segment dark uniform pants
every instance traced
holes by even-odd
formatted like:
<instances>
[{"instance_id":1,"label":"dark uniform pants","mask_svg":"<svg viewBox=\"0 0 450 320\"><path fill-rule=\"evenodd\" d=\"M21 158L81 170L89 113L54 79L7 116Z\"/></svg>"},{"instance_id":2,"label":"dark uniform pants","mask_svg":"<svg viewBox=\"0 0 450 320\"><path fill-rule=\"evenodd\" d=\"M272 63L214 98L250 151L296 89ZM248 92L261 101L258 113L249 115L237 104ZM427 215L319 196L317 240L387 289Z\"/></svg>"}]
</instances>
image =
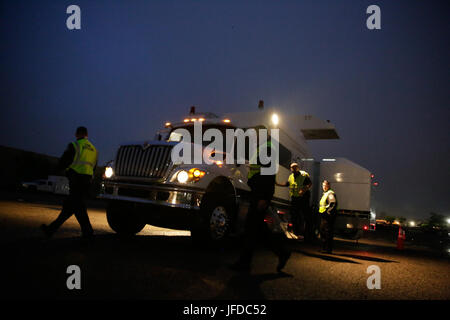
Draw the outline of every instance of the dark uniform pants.
<instances>
[{"instance_id":1,"label":"dark uniform pants","mask_svg":"<svg viewBox=\"0 0 450 320\"><path fill-rule=\"evenodd\" d=\"M250 265L256 247L261 243L268 247L280 258L287 256L290 253L286 246L286 238L284 233L272 233L264 219L272 197L273 192L269 190L275 186L271 183L270 176L263 176L257 175L248 182L252 189L251 201L245 224L244 246L239 261L240 264L246 265ZM265 201L265 205L258 208L258 204L261 200Z\"/></svg>"},{"instance_id":2,"label":"dark uniform pants","mask_svg":"<svg viewBox=\"0 0 450 320\"><path fill-rule=\"evenodd\" d=\"M328 215L326 212L321 214L321 220L320 231L322 243L322 249L328 251L332 251L333 247L334 226L336 218L336 214L334 214Z\"/></svg>"},{"instance_id":3,"label":"dark uniform pants","mask_svg":"<svg viewBox=\"0 0 450 320\"><path fill-rule=\"evenodd\" d=\"M48 230L53 233L69 218L74 214L80 225L83 236L89 236L93 234L93 230L87 213L86 201L88 197L91 183L91 176L76 173L73 171L68 174L70 192L69 190L69 195L64 201L62 211L55 221L50 224Z\"/></svg>"},{"instance_id":4,"label":"dark uniform pants","mask_svg":"<svg viewBox=\"0 0 450 320\"><path fill-rule=\"evenodd\" d=\"M293 230L296 235L302 234L307 242L308 241L312 240L313 226L312 215L311 210L309 204L310 193L308 192L300 197L291 197L291 214L293 226Z\"/></svg>"}]
</instances>

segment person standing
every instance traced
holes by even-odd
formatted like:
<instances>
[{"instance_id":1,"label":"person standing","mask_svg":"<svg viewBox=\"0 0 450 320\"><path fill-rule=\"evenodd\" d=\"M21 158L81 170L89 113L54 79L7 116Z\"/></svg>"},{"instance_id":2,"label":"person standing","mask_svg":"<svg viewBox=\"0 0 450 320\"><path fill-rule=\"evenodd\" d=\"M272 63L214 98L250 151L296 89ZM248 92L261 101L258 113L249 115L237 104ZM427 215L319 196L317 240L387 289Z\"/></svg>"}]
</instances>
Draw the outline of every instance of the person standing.
<instances>
[{"instance_id":1,"label":"person standing","mask_svg":"<svg viewBox=\"0 0 450 320\"><path fill-rule=\"evenodd\" d=\"M289 193L291 201L291 214L294 234L297 235L303 234L305 242L312 240L311 231L311 224L312 220L309 203L310 199L310 189L312 185L312 182L307 172L300 169L298 164L294 162L290 166L292 174L288 177L288 181L284 183L277 183L278 186L282 186L289 187Z\"/></svg>"},{"instance_id":2,"label":"person standing","mask_svg":"<svg viewBox=\"0 0 450 320\"><path fill-rule=\"evenodd\" d=\"M330 254L332 253L333 245L334 226L335 222L337 213L337 200L335 192L330 188L330 183L325 179L322 184L323 194L319 203L319 213L321 217L320 231L322 243L322 248L321 252Z\"/></svg>"},{"instance_id":3,"label":"person standing","mask_svg":"<svg viewBox=\"0 0 450 320\"><path fill-rule=\"evenodd\" d=\"M231 266L233 270L246 273L250 273L251 269L251 264L254 252L259 242L263 242L270 247L273 252L278 256L278 264L276 269L279 273L284 268L291 254L286 245L284 233L272 233L264 219L268 209L275 190L275 175L265 175L261 174L261 164L258 157L257 164L251 164L248 176L248 185L251 189L250 198L250 205L245 224L244 242L242 251L238 261ZM273 151L270 140L260 146L264 147ZM259 153L260 147L255 151L257 156Z\"/></svg>"},{"instance_id":4,"label":"person standing","mask_svg":"<svg viewBox=\"0 0 450 320\"><path fill-rule=\"evenodd\" d=\"M44 224L41 227L46 237L50 238L66 220L74 214L80 225L83 238L91 238L93 235L93 230L87 212L86 201L88 197L92 179L97 163L98 155L97 151L93 144L88 139L88 130L84 127L78 127L75 134L76 138L75 142L70 143L59 161L59 169L65 169L69 182L69 195L64 201L62 210L58 217L48 226Z\"/></svg>"}]
</instances>

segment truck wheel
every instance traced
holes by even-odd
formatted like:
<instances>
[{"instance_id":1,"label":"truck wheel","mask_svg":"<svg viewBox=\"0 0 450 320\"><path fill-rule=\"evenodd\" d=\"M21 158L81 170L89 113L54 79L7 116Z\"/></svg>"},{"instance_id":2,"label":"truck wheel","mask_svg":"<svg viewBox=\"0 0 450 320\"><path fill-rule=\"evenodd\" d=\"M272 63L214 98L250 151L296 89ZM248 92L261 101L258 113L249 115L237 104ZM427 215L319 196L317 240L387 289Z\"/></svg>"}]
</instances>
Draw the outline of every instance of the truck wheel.
<instances>
[{"instance_id":1,"label":"truck wheel","mask_svg":"<svg viewBox=\"0 0 450 320\"><path fill-rule=\"evenodd\" d=\"M109 205L108 206L106 211L107 217L107 221L112 230L114 230L117 234L126 236L130 236L134 235L138 233L144 228L146 224L139 219L139 217L133 209L132 207L120 205L114 203Z\"/></svg>"},{"instance_id":2,"label":"truck wheel","mask_svg":"<svg viewBox=\"0 0 450 320\"><path fill-rule=\"evenodd\" d=\"M191 229L191 234L193 241L201 244L212 243L210 242L218 243L226 240L231 230L233 218L233 205L222 199L209 200L205 199L207 203L203 206L200 221L198 225Z\"/></svg>"}]
</instances>

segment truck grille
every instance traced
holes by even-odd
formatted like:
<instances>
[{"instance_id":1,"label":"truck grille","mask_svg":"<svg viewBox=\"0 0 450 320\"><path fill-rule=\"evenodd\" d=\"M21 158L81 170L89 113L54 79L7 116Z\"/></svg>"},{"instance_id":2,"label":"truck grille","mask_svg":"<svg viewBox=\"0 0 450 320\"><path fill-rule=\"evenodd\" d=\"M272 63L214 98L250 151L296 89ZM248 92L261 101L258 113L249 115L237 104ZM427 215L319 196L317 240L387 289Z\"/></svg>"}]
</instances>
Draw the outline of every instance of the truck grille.
<instances>
[{"instance_id":1,"label":"truck grille","mask_svg":"<svg viewBox=\"0 0 450 320\"><path fill-rule=\"evenodd\" d=\"M161 178L165 176L171 164L171 146L152 145L144 149L141 145L130 145L126 146L121 146L118 151L115 166L116 175L119 176L135 177L150 178Z\"/></svg>"}]
</instances>

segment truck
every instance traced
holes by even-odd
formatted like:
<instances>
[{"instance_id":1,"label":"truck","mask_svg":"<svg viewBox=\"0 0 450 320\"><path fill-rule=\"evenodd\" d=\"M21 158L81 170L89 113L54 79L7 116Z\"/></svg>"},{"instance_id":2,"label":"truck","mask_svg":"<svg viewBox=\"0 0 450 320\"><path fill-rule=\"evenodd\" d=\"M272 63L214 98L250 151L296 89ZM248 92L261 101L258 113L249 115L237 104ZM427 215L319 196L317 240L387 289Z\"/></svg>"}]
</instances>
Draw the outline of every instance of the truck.
<instances>
[{"instance_id":1,"label":"truck","mask_svg":"<svg viewBox=\"0 0 450 320\"><path fill-rule=\"evenodd\" d=\"M245 150L245 163L231 163L220 161L198 164L191 164L181 161L173 161L172 150L182 143L186 143L205 152L208 147L202 142L182 141L178 128L193 132L197 123L201 122L203 132L209 129L215 129L225 134L227 129L239 129L246 130L256 128L278 129L278 170L276 174L277 181L287 181L290 171L290 162L299 162L312 174L315 188L321 188L319 180L325 177L336 183L350 183L352 187L347 189L336 186L338 195L341 200L341 214L365 212L366 207L360 206L358 200L350 201L358 194L350 194L360 189L353 185L358 180L351 180L352 173L367 175L365 170L355 171L347 166L350 171L341 176L345 180L330 179L349 163L343 160L336 161L342 167L333 167L323 163L318 167L311 155L307 141L321 139L339 139L334 125L311 115L299 115L283 114L280 110L259 108L256 112L227 113L220 116L209 112L197 112L193 106L189 114L173 122L167 122L156 134L154 140L120 144L114 159L107 163L99 197L107 202L106 212L108 224L116 233L124 235L134 235L141 231L147 224L174 229L189 230L194 241L207 241L219 243L231 237L241 235L249 205L250 188L247 184L247 178L250 166L248 149ZM290 206L289 189L276 186L271 208L286 225ZM361 228L361 223L349 222L345 226L352 224L350 230ZM318 189L313 192L312 203L316 202L320 192ZM230 150L224 146L223 150L214 150L211 155L220 152L226 153ZM237 143L236 138L231 144L233 149ZM348 221L356 221L350 216Z\"/></svg>"}]
</instances>

